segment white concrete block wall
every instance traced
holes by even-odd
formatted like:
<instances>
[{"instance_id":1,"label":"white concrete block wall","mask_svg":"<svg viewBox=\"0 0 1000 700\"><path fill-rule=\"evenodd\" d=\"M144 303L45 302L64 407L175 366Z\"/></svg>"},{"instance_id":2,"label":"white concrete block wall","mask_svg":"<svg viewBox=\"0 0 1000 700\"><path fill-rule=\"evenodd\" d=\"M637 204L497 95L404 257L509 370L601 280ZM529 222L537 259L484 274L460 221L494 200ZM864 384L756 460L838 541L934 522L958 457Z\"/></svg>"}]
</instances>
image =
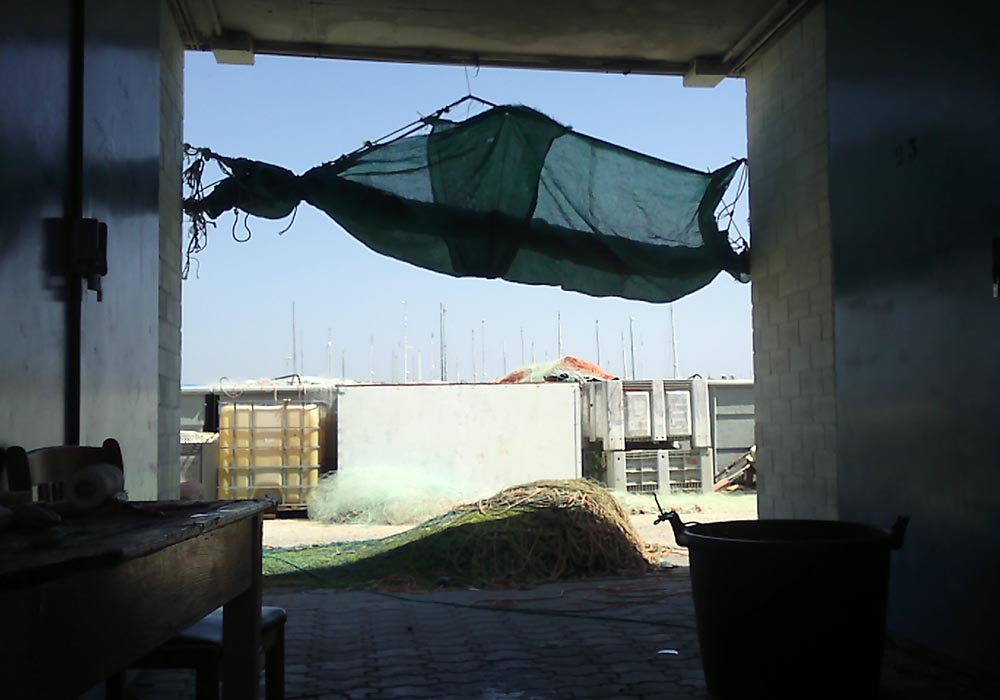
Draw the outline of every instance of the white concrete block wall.
<instances>
[{"instance_id":1,"label":"white concrete block wall","mask_svg":"<svg viewBox=\"0 0 1000 700\"><path fill-rule=\"evenodd\" d=\"M179 450L181 338L181 282L180 277L182 234L181 188L183 103L183 43L168 4L165 0L161 4L160 49L161 53L160 88L160 180L159 207L160 212L159 337L158 371L159 381L158 426L158 497L162 499L178 498L179 492Z\"/></svg>"},{"instance_id":2,"label":"white concrete block wall","mask_svg":"<svg viewBox=\"0 0 1000 700\"><path fill-rule=\"evenodd\" d=\"M834 367L831 230L827 170L826 63L825 10L821 3L776 37L755 56L746 68L752 259L752 287L759 508L760 517L798 517L837 518L835 441L836 421Z\"/></svg>"}]
</instances>

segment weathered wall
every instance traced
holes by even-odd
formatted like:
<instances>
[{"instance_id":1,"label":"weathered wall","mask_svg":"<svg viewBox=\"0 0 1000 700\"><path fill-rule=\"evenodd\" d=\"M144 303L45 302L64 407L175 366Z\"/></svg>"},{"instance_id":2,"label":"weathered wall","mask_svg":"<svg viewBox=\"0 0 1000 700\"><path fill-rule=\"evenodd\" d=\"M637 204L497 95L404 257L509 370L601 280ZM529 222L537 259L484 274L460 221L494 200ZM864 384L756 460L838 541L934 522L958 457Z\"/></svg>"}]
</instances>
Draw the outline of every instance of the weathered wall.
<instances>
[{"instance_id":1,"label":"weathered wall","mask_svg":"<svg viewBox=\"0 0 1000 700\"><path fill-rule=\"evenodd\" d=\"M0 356L1 443L19 443L28 448L71 442L98 443L110 435L120 439L126 459L126 487L135 498L156 497L157 366L158 164L159 6L120 0L92 0L86 3L47 3L22 11L4 4L0 20L0 87L6 103L0 119L0 274L5 293L0 294L5 341ZM107 223L107 276L102 279L103 299L67 280L65 272L82 237L79 228L65 224L82 216Z\"/></svg>"},{"instance_id":2,"label":"weathered wall","mask_svg":"<svg viewBox=\"0 0 1000 700\"><path fill-rule=\"evenodd\" d=\"M166 0L161 5L160 50L160 96L159 283L158 374L158 498L177 498L179 494L179 444L181 345L181 281L180 277L182 234L181 189L183 106L183 44Z\"/></svg>"},{"instance_id":3,"label":"weathered wall","mask_svg":"<svg viewBox=\"0 0 1000 700\"><path fill-rule=\"evenodd\" d=\"M899 512L912 514L911 528L893 571L890 628L898 635L991 669L1000 650L1000 608L994 599L1000 584L1000 492L996 485L1000 437L996 407L1000 381L1000 304L992 289L993 244L1000 231L996 222L996 165L1000 156L997 121L1000 110L1000 59L992 26L969 15L903 1L829 3L828 5L830 184L834 245L838 434L838 501L842 518L888 524Z\"/></svg>"},{"instance_id":4,"label":"weathered wall","mask_svg":"<svg viewBox=\"0 0 1000 700\"><path fill-rule=\"evenodd\" d=\"M746 70L751 226L753 232L752 273L756 434L758 464L759 512L762 517L837 517L832 281L831 276L831 236L827 172L827 144L824 7L820 4L756 55Z\"/></svg>"},{"instance_id":5,"label":"weathered wall","mask_svg":"<svg viewBox=\"0 0 1000 700\"><path fill-rule=\"evenodd\" d=\"M133 499L154 499L157 494L157 328L159 145L159 5L121 0L92 0L83 4L83 35L81 201L82 215L108 223L107 263L108 275L102 279L103 299L90 290L84 293L81 306L80 365L80 438L84 444L97 444L110 435L121 442L125 463L126 488Z\"/></svg>"},{"instance_id":6,"label":"weathered wall","mask_svg":"<svg viewBox=\"0 0 1000 700\"><path fill-rule=\"evenodd\" d=\"M574 383L547 383L539 384L513 384L365 385L340 387L337 400L337 466L343 472L383 468L434 477L467 497L484 497L508 486L544 478L567 479L581 476L580 388Z\"/></svg>"},{"instance_id":7,"label":"weathered wall","mask_svg":"<svg viewBox=\"0 0 1000 700\"><path fill-rule=\"evenodd\" d=\"M46 0L35 4L0 3L0 95L4 96L0 119L0 339L0 448L17 443L29 449L64 442L68 417L67 375L68 323L67 292L59 253L65 236L53 235L45 222L65 217L71 176L67 167L70 103L70 11L65 3Z\"/></svg>"}]
</instances>

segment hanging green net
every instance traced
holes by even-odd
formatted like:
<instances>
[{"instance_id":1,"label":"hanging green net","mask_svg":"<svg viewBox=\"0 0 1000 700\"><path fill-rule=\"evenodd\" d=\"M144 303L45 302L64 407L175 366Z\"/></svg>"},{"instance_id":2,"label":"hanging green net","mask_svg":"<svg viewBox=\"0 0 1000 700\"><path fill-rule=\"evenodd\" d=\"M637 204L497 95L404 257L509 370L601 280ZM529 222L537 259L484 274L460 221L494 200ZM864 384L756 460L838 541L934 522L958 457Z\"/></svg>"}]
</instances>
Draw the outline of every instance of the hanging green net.
<instances>
[{"instance_id":1,"label":"hanging green net","mask_svg":"<svg viewBox=\"0 0 1000 700\"><path fill-rule=\"evenodd\" d=\"M724 270L742 281L748 281L749 250L735 251L716 223L715 213L742 160L708 174L646 156L578 133L527 107L499 106L458 123L437 115L421 120L425 130L366 148L298 175L277 166L245 159L219 156L204 149L195 151L202 161L217 160L229 175L208 192L199 188L184 204L197 227L233 208L271 220L288 216L302 200L324 211L354 237L379 253L448 275L504 279L520 283L553 285L595 296L613 296L664 303L698 290Z\"/></svg>"}]
</instances>

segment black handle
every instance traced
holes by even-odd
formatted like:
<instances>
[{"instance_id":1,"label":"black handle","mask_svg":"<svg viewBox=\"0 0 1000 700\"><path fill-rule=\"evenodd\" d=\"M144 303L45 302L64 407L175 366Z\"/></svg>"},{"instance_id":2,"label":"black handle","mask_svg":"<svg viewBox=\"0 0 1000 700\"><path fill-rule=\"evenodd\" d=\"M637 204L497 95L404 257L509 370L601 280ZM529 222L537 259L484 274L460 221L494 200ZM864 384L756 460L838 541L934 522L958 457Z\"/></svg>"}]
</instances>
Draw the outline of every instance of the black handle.
<instances>
[{"instance_id":1,"label":"black handle","mask_svg":"<svg viewBox=\"0 0 1000 700\"><path fill-rule=\"evenodd\" d=\"M906 530L911 517L907 515L900 515L896 520L891 529L890 544L891 549L898 549L902 547Z\"/></svg>"},{"instance_id":2,"label":"black handle","mask_svg":"<svg viewBox=\"0 0 1000 700\"><path fill-rule=\"evenodd\" d=\"M671 511L660 517L670 523L675 537L676 543L680 546L688 546L688 540L686 528L679 515L675 511Z\"/></svg>"},{"instance_id":3,"label":"black handle","mask_svg":"<svg viewBox=\"0 0 1000 700\"><path fill-rule=\"evenodd\" d=\"M107 274L107 254L108 228L106 223L93 219L77 219L74 226L74 259L75 271L86 283L88 289L97 293L97 300L102 301L103 295L101 278Z\"/></svg>"}]
</instances>

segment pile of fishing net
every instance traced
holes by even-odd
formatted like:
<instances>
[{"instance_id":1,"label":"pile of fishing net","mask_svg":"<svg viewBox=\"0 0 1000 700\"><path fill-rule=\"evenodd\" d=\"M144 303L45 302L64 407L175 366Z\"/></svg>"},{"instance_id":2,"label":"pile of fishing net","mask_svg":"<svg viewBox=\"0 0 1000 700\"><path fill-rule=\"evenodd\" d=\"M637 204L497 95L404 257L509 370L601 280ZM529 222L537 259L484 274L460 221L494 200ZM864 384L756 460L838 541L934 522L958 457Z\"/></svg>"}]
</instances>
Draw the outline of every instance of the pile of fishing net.
<instances>
[{"instance_id":1,"label":"pile of fishing net","mask_svg":"<svg viewBox=\"0 0 1000 700\"><path fill-rule=\"evenodd\" d=\"M452 585L499 585L646 572L655 566L619 503L601 485L584 480L562 481L541 481L509 488L489 498L461 506L404 533L380 540L354 544L342 543L292 550L265 551L264 572L271 582L334 586L432 584L446 582Z\"/></svg>"},{"instance_id":2,"label":"pile of fishing net","mask_svg":"<svg viewBox=\"0 0 1000 700\"><path fill-rule=\"evenodd\" d=\"M366 525L386 525L417 524L441 515L458 505L486 495L490 490L471 489L429 469L379 465L370 465L363 468L333 471L321 477L318 484L312 489L308 503L308 512L310 520L339 524Z\"/></svg>"}]
</instances>

